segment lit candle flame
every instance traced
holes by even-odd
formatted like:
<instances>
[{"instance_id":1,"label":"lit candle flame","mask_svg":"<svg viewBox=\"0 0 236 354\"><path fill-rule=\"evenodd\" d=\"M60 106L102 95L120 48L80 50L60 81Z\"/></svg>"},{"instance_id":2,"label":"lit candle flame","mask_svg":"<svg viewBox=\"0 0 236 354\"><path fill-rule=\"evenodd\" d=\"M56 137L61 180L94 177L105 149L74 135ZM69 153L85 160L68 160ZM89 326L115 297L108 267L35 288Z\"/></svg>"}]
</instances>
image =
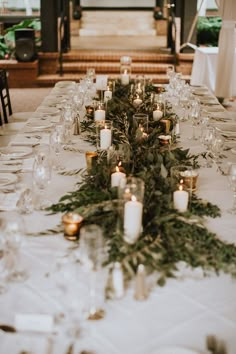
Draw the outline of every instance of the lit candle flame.
<instances>
[{"instance_id":1,"label":"lit candle flame","mask_svg":"<svg viewBox=\"0 0 236 354\"><path fill-rule=\"evenodd\" d=\"M182 191L183 189L183 182L184 182L182 178L180 181L179 190Z\"/></svg>"},{"instance_id":2,"label":"lit candle flame","mask_svg":"<svg viewBox=\"0 0 236 354\"><path fill-rule=\"evenodd\" d=\"M119 168L120 167L116 166L116 172L119 172Z\"/></svg>"},{"instance_id":3,"label":"lit candle flame","mask_svg":"<svg viewBox=\"0 0 236 354\"><path fill-rule=\"evenodd\" d=\"M132 202L133 201L137 201L137 199L133 194L131 197Z\"/></svg>"}]
</instances>

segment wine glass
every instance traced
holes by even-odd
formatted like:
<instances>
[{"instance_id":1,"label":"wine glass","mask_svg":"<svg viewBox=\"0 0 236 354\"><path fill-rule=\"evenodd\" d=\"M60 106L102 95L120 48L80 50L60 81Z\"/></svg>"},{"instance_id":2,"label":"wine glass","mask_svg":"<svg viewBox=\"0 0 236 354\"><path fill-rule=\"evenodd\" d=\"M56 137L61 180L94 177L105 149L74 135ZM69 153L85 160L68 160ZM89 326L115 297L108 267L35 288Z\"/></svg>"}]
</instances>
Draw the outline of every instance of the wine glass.
<instances>
[{"instance_id":1,"label":"wine glass","mask_svg":"<svg viewBox=\"0 0 236 354\"><path fill-rule=\"evenodd\" d=\"M233 203L232 207L227 211L232 214L236 214L236 163L232 163L229 168L228 179L229 186L230 188L233 192Z\"/></svg>"},{"instance_id":2,"label":"wine glass","mask_svg":"<svg viewBox=\"0 0 236 354\"><path fill-rule=\"evenodd\" d=\"M90 320L98 320L103 318L105 313L104 310L104 287L105 289L104 273L102 269L102 264L104 260L104 244L101 227L91 224L82 227L80 231L80 259L82 266L84 270L88 275L87 279L88 283L88 301L87 318Z\"/></svg>"},{"instance_id":3,"label":"wine glass","mask_svg":"<svg viewBox=\"0 0 236 354\"><path fill-rule=\"evenodd\" d=\"M212 167L212 163L210 159L210 157L211 145L215 135L215 129L211 126L204 126L204 128L202 130L202 134L201 139L202 143L206 148L206 163L205 167L210 168L208 167Z\"/></svg>"},{"instance_id":4,"label":"wine glass","mask_svg":"<svg viewBox=\"0 0 236 354\"><path fill-rule=\"evenodd\" d=\"M60 170L62 168L59 157L62 151L63 151L64 133L64 129L63 125L56 125L53 131L51 132L50 137L50 150L53 162L54 163L53 166L56 170Z\"/></svg>"},{"instance_id":5,"label":"wine glass","mask_svg":"<svg viewBox=\"0 0 236 354\"><path fill-rule=\"evenodd\" d=\"M4 235L1 235L0 240L0 294L2 294L6 292L8 288L6 284L6 281L8 273L6 265L6 250L5 239Z\"/></svg>"},{"instance_id":6,"label":"wine glass","mask_svg":"<svg viewBox=\"0 0 236 354\"><path fill-rule=\"evenodd\" d=\"M224 137L221 135L216 133L214 137L213 138L211 145L211 151L213 155L213 157L216 163L219 163L220 154L221 154L225 141Z\"/></svg>"},{"instance_id":7,"label":"wine glass","mask_svg":"<svg viewBox=\"0 0 236 354\"><path fill-rule=\"evenodd\" d=\"M190 107L189 114L191 120L192 126L192 136L188 139L193 140L197 140L198 138L196 136L196 127L198 124L200 120L200 104L198 100L193 100Z\"/></svg>"},{"instance_id":8,"label":"wine glass","mask_svg":"<svg viewBox=\"0 0 236 354\"><path fill-rule=\"evenodd\" d=\"M28 272L25 268L22 261L22 250L21 252L23 241L23 236L25 233L25 227L23 218L19 214L15 212L9 212L5 215L1 225L3 235L5 251L5 264L7 271L7 279L11 281L24 281L28 276Z\"/></svg>"},{"instance_id":9,"label":"wine glass","mask_svg":"<svg viewBox=\"0 0 236 354\"><path fill-rule=\"evenodd\" d=\"M48 185L51 181L52 173L52 166L50 156L48 151L48 156L44 151L40 151L36 154L33 167L33 182L36 194L36 203L35 208L39 210L42 210L49 206L50 202L43 195Z\"/></svg>"}]
</instances>

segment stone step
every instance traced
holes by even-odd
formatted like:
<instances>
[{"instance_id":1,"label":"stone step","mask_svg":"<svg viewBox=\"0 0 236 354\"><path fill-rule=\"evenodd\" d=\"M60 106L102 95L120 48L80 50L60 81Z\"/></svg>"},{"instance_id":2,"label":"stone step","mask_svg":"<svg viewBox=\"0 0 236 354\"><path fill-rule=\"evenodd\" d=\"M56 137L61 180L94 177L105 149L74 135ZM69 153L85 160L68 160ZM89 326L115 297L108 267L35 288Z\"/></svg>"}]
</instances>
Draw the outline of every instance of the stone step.
<instances>
[{"instance_id":1,"label":"stone step","mask_svg":"<svg viewBox=\"0 0 236 354\"><path fill-rule=\"evenodd\" d=\"M87 68L92 67L94 68L96 73L101 73L105 74L114 73L120 73L120 63L118 62L85 62L79 61L81 62L65 62L63 65L63 71L69 73L69 72L74 73L86 73ZM166 73L167 68L169 64L161 63L143 63L139 62L141 63L132 63L132 73L147 74L154 73L152 74L159 73Z\"/></svg>"},{"instance_id":2,"label":"stone step","mask_svg":"<svg viewBox=\"0 0 236 354\"><path fill-rule=\"evenodd\" d=\"M143 36L156 36L156 30L154 29L127 29L107 28L105 27L101 29L97 28L99 29L93 28L95 29L89 28L81 28L79 31L79 35L82 36L138 36L136 35Z\"/></svg>"},{"instance_id":3,"label":"stone step","mask_svg":"<svg viewBox=\"0 0 236 354\"><path fill-rule=\"evenodd\" d=\"M81 36L106 36L110 35L119 36L117 35L124 36L128 35L132 36L137 35L141 35L156 36L156 28L154 19L152 11L84 11L83 14L80 25L79 34Z\"/></svg>"},{"instance_id":4,"label":"stone step","mask_svg":"<svg viewBox=\"0 0 236 354\"><path fill-rule=\"evenodd\" d=\"M167 54L155 52L139 51L130 51L114 50L110 51L83 50L79 51L72 51L68 53L63 54L63 58L64 62L80 61L95 62L102 62L106 61L113 62L119 62L122 56L130 56L133 62L143 62L166 63L173 63L175 57L171 54Z\"/></svg>"}]
</instances>

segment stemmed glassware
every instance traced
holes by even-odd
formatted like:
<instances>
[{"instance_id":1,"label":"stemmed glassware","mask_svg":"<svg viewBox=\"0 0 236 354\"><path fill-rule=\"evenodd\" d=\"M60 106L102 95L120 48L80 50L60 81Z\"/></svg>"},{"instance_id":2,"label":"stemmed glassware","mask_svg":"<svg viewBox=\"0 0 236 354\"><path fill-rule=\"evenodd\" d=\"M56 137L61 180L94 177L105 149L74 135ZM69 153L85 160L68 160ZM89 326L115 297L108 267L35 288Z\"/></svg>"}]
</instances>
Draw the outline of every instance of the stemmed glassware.
<instances>
[{"instance_id":1,"label":"stemmed glassware","mask_svg":"<svg viewBox=\"0 0 236 354\"><path fill-rule=\"evenodd\" d=\"M88 274L88 292L89 290L88 301L89 301L87 313L87 318L91 320L96 320L100 319L104 317L104 303L104 287L105 289L104 273L102 268L102 264L104 260L105 255L104 248L104 244L101 227L92 224L83 226L80 231L80 260L82 264L83 268Z\"/></svg>"},{"instance_id":2,"label":"stemmed glassware","mask_svg":"<svg viewBox=\"0 0 236 354\"><path fill-rule=\"evenodd\" d=\"M50 150L52 157L53 162L53 166L56 170L60 170L62 168L60 162L60 158L59 160L60 155L63 150L64 136L64 129L63 125L56 125L50 135Z\"/></svg>"},{"instance_id":3,"label":"stemmed glassware","mask_svg":"<svg viewBox=\"0 0 236 354\"><path fill-rule=\"evenodd\" d=\"M8 274L6 264L6 252L5 237L2 235L1 234L0 241L0 294L2 294L6 292L7 290L6 280Z\"/></svg>"},{"instance_id":4,"label":"stemmed glassware","mask_svg":"<svg viewBox=\"0 0 236 354\"><path fill-rule=\"evenodd\" d=\"M190 108L189 115L191 120L192 126L192 136L188 139L193 140L197 140L198 138L196 136L196 127L198 124L200 120L200 104L198 100L192 100Z\"/></svg>"},{"instance_id":5,"label":"stemmed glassware","mask_svg":"<svg viewBox=\"0 0 236 354\"><path fill-rule=\"evenodd\" d=\"M28 273L22 263L21 251L23 240L23 236L25 233L25 227L23 219L18 213L14 212L9 212L4 218L1 223L2 233L2 237L1 244L0 248L3 256L3 260L5 263L5 275L7 275L7 279L11 281L24 281L28 277Z\"/></svg>"},{"instance_id":6,"label":"stemmed glassware","mask_svg":"<svg viewBox=\"0 0 236 354\"><path fill-rule=\"evenodd\" d=\"M204 126L204 127L202 130L202 134L201 139L202 143L206 148L206 167L212 167L212 163L210 159L211 146L214 138L215 136L215 129L211 126Z\"/></svg>"},{"instance_id":7,"label":"stemmed glassware","mask_svg":"<svg viewBox=\"0 0 236 354\"><path fill-rule=\"evenodd\" d=\"M236 214L236 163L233 163L229 168L228 177L228 181L230 189L233 191L233 203L232 207L227 211L232 214Z\"/></svg>"},{"instance_id":8,"label":"stemmed glassware","mask_svg":"<svg viewBox=\"0 0 236 354\"><path fill-rule=\"evenodd\" d=\"M215 133L215 135L212 141L211 147L211 151L213 155L213 159L214 159L216 163L219 163L220 154L221 154L225 141L224 137L220 134Z\"/></svg>"},{"instance_id":9,"label":"stemmed glassware","mask_svg":"<svg viewBox=\"0 0 236 354\"><path fill-rule=\"evenodd\" d=\"M45 209L50 203L43 195L48 185L51 181L52 173L52 167L49 147L44 149L46 150L45 151L41 150L39 150L35 157L33 168L33 182L35 190L37 196L36 201L36 206L35 204L36 209L41 210Z\"/></svg>"}]
</instances>

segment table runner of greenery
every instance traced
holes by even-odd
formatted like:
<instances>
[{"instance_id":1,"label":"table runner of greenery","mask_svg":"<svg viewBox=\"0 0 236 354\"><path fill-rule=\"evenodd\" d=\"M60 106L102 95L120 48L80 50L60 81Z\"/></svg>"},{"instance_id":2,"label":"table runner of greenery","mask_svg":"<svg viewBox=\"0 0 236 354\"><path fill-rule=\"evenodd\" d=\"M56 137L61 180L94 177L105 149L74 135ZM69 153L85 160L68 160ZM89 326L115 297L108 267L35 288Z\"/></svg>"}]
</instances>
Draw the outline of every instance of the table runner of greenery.
<instances>
[{"instance_id":1,"label":"table runner of greenery","mask_svg":"<svg viewBox=\"0 0 236 354\"><path fill-rule=\"evenodd\" d=\"M184 150L175 143L167 147L161 145L158 136L164 130L160 122L152 121L151 97L156 88L151 85L146 86L145 98L141 106L134 108L130 94L130 85L122 86L118 80L112 100L108 102L106 119L113 121L113 144L117 147L121 144L128 144L131 152L131 162L125 172L129 175L142 178L145 183L144 210L143 215L143 232L135 244L130 245L125 242L117 224L118 217L117 198L117 189L110 186L111 166L107 158L107 152L99 152L98 159L95 170L83 176L82 181L78 183L78 189L63 196L58 203L51 206L50 211L55 212L61 212L76 211L82 215L85 223L96 223L102 227L108 251L108 258L106 264L110 265L117 260L121 263L127 278L132 278L135 274L139 263L144 264L148 273L156 273L158 285L163 285L168 277L174 277L177 262L184 261L193 268L201 266L206 271L224 271L236 276L236 247L219 240L216 235L208 230L205 223L207 217L220 217L220 211L218 207L204 200L200 199L193 193L188 211L184 213L177 212L173 207L172 197L175 186L170 176L170 170L171 166L182 164L193 166L197 166L197 156L190 155L188 150ZM150 117L149 136L145 139L136 140L132 132L132 116L136 111L148 113ZM95 144L96 137L95 126L92 116L87 115L87 119L82 124L82 130L86 132L86 139ZM171 121L172 133L176 119L169 106L165 117Z\"/></svg>"}]
</instances>

